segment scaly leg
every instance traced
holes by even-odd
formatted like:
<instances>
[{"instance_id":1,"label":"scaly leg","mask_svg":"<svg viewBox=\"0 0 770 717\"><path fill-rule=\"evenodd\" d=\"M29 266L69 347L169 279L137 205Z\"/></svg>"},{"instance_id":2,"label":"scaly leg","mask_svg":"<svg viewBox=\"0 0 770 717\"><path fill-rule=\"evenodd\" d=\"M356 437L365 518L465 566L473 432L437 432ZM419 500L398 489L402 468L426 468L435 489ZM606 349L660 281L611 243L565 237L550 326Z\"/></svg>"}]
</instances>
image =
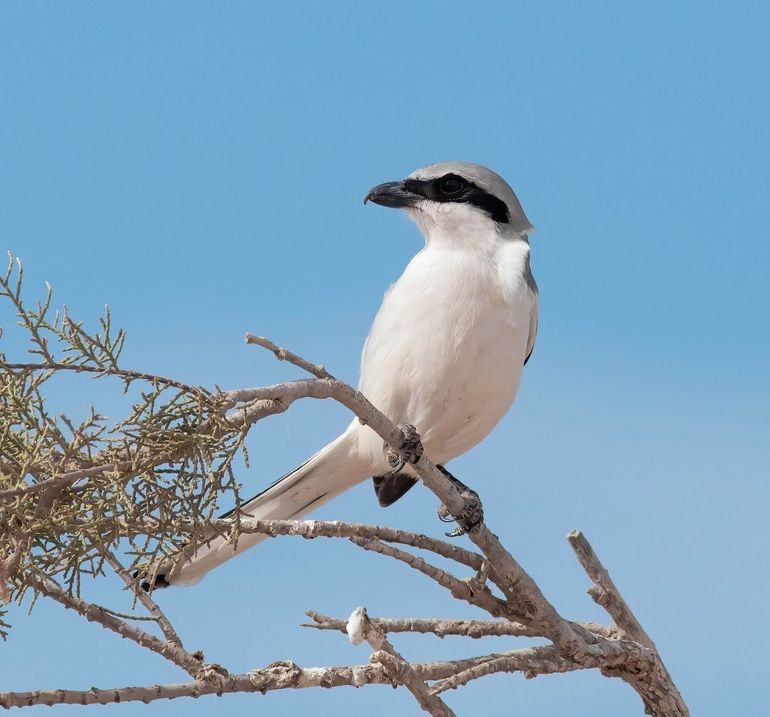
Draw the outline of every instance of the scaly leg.
<instances>
[{"instance_id":1,"label":"scaly leg","mask_svg":"<svg viewBox=\"0 0 770 717\"><path fill-rule=\"evenodd\" d=\"M464 508L459 515L453 516L449 511L446 506L442 504L437 511L439 519L445 522L457 522L458 527L446 535L450 537L456 537L472 531L483 521L483 507L478 494L447 471L444 466L438 465L437 467L455 486L465 502Z\"/></svg>"}]
</instances>

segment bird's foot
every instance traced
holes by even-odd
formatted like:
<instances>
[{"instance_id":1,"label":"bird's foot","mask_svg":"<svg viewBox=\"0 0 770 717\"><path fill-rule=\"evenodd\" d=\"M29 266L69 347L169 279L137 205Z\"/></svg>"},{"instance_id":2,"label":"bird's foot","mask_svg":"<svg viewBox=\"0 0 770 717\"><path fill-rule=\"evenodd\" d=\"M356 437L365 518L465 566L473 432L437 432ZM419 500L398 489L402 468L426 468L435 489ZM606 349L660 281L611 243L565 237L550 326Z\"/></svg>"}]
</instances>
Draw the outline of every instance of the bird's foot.
<instances>
[{"instance_id":1,"label":"bird's foot","mask_svg":"<svg viewBox=\"0 0 770 717\"><path fill-rule=\"evenodd\" d=\"M423 447L418 433L415 427L410 424L400 424L398 427L402 434L403 440L397 452L385 443L384 451L389 464L395 474L400 472L407 463L417 463L423 454Z\"/></svg>"},{"instance_id":2,"label":"bird's foot","mask_svg":"<svg viewBox=\"0 0 770 717\"><path fill-rule=\"evenodd\" d=\"M456 522L459 526L454 530L448 533L446 537L457 537L472 531L483 521L483 507L479 495L473 490L456 478L442 466L436 467L452 482L464 500L464 506L460 513L453 516L443 503L437 510L438 518L444 522Z\"/></svg>"}]
</instances>

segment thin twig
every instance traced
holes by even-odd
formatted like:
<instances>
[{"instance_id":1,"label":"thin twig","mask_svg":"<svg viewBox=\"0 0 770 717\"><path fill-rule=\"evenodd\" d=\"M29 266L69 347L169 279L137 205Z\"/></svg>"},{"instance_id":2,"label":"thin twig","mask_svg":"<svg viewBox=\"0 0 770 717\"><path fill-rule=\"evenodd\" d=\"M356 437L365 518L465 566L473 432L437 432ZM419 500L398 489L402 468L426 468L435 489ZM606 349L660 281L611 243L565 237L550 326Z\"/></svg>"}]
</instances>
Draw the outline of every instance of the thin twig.
<instances>
[{"instance_id":1,"label":"thin twig","mask_svg":"<svg viewBox=\"0 0 770 717\"><path fill-rule=\"evenodd\" d=\"M157 622L167 641L183 649L182 641L168 619L148 592L139 587L139 580L132 577L117 559L112 552L105 549L102 553L106 561L147 610L150 614L152 619Z\"/></svg>"},{"instance_id":2,"label":"thin twig","mask_svg":"<svg viewBox=\"0 0 770 717\"><path fill-rule=\"evenodd\" d=\"M449 590L453 597L467 602L488 612L495 617L503 616L516 620L517 616L512 614L505 602L495 597L487 590L473 590L467 581L461 580L450 573L431 564L420 557L385 544L375 539L350 538L351 542L366 550L375 552L398 560L427 576L443 587Z\"/></svg>"},{"instance_id":3,"label":"thin twig","mask_svg":"<svg viewBox=\"0 0 770 717\"><path fill-rule=\"evenodd\" d=\"M72 471L43 480L37 483L0 491L0 500L6 500L29 494L33 494L51 489L64 488L82 479L97 476L109 472L116 472L131 466L128 462L124 464L112 462L88 468Z\"/></svg>"},{"instance_id":4,"label":"thin twig","mask_svg":"<svg viewBox=\"0 0 770 717\"><path fill-rule=\"evenodd\" d=\"M178 645L166 642L120 619L77 597L70 595L50 580L34 580L30 579L29 583L32 588L42 594L55 600L67 608L75 611L90 621L95 622L127 639L131 640L140 646L157 653L179 666L192 676L196 678L204 666L202 661L187 652Z\"/></svg>"},{"instance_id":5,"label":"thin twig","mask_svg":"<svg viewBox=\"0 0 770 717\"><path fill-rule=\"evenodd\" d=\"M240 534L258 533L271 536L290 535L311 539L322 537L347 538L374 538L387 542L397 543L432 552L478 571L484 562L483 557L477 553L462 548L442 540L404 530L369 524L316 520L260 520L243 515L237 524ZM214 519L206 523L221 533L227 534L236 523L230 519ZM199 527L189 524L181 527L191 529Z\"/></svg>"},{"instance_id":6,"label":"thin twig","mask_svg":"<svg viewBox=\"0 0 770 717\"><path fill-rule=\"evenodd\" d=\"M434 717L455 717L455 713L436 695L432 694L424 681L389 641L384 633L374 624L369 620L364 609L360 608L361 616L364 622L363 627L364 638L375 651L370 658L373 662L382 664L391 678L397 683L405 685L413 695L422 709Z\"/></svg>"},{"instance_id":7,"label":"thin twig","mask_svg":"<svg viewBox=\"0 0 770 717\"><path fill-rule=\"evenodd\" d=\"M210 392L203 387L186 384L163 376L125 369L120 369L115 367L97 366L50 361L38 363L11 363L0 361L0 369L7 370L32 371L68 371L78 373L92 373L101 376L111 376L129 380L141 380L157 385L163 385L196 395L211 396Z\"/></svg>"},{"instance_id":8,"label":"thin twig","mask_svg":"<svg viewBox=\"0 0 770 717\"><path fill-rule=\"evenodd\" d=\"M90 604L96 609L120 619L127 620L132 620L150 622L157 622L152 616L130 614L117 611L97 603L93 602Z\"/></svg>"},{"instance_id":9,"label":"thin twig","mask_svg":"<svg viewBox=\"0 0 770 717\"><path fill-rule=\"evenodd\" d=\"M248 331L245 336L246 342L250 344L256 344L274 353L278 360L286 360L320 379L333 378L322 365L309 362L297 355L281 347L264 337L257 336Z\"/></svg>"}]
</instances>

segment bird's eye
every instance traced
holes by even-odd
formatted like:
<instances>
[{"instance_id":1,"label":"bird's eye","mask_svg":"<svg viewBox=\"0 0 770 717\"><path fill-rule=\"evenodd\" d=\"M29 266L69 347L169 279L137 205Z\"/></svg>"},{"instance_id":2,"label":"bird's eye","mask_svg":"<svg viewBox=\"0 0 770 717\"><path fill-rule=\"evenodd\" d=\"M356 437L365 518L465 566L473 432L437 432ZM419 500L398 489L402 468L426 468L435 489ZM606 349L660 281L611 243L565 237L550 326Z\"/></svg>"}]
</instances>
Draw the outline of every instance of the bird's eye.
<instances>
[{"instance_id":1,"label":"bird's eye","mask_svg":"<svg viewBox=\"0 0 770 717\"><path fill-rule=\"evenodd\" d=\"M450 175L442 178L439 184L439 188L442 193L446 195L454 195L461 191L464 187L464 181L459 177Z\"/></svg>"}]
</instances>

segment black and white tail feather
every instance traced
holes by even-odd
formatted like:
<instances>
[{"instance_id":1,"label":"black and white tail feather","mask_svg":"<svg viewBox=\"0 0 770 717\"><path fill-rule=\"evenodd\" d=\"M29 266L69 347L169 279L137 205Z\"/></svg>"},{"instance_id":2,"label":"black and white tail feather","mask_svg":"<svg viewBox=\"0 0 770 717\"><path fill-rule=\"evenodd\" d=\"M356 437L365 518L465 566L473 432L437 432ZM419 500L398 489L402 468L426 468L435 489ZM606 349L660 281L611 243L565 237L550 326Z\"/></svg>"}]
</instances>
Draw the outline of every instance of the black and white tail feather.
<instances>
[{"instance_id":1,"label":"black and white tail feather","mask_svg":"<svg viewBox=\"0 0 770 717\"><path fill-rule=\"evenodd\" d=\"M368 466L355 458L355 435L347 431L301 465L240 506L241 515L259 519L298 519L369 477ZM155 587L168 586L185 586L195 584L213 569L264 540L266 536L252 533L240 534L236 544L219 535L202 545L189 557L183 555L178 562L156 577ZM234 510L220 516L226 518L231 517Z\"/></svg>"}]
</instances>

